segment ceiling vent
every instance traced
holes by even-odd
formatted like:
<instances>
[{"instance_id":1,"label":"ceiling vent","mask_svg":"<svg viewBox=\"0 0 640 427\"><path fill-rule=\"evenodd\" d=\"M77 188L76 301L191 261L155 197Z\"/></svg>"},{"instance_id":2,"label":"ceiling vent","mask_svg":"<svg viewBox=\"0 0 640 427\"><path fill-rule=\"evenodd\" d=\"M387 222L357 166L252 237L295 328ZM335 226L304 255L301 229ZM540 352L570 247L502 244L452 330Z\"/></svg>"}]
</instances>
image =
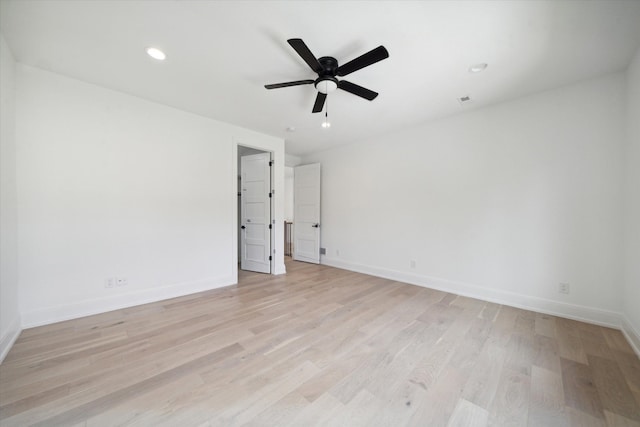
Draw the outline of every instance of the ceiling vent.
<instances>
[{"instance_id":1,"label":"ceiling vent","mask_svg":"<svg viewBox=\"0 0 640 427\"><path fill-rule=\"evenodd\" d=\"M467 95L459 98L457 98L459 103L464 106L465 105L470 104L472 101L471 97L468 95Z\"/></svg>"}]
</instances>

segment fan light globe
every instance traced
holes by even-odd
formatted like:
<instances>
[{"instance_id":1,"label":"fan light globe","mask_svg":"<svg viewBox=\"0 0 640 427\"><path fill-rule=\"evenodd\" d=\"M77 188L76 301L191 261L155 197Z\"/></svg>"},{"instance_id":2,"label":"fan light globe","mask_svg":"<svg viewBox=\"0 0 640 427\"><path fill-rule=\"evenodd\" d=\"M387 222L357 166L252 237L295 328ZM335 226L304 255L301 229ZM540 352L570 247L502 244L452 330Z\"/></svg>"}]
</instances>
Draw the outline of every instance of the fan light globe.
<instances>
[{"instance_id":1,"label":"fan light globe","mask_svg":"<svg viewBox=\"0 0 640 427\"><path fill-rule=\"evenodd\" d=\"M320 93L327 94L336 90L338 86L336 82L332 80L323 80L317 83L315 87Z\"/></svg>"}]
</instances>

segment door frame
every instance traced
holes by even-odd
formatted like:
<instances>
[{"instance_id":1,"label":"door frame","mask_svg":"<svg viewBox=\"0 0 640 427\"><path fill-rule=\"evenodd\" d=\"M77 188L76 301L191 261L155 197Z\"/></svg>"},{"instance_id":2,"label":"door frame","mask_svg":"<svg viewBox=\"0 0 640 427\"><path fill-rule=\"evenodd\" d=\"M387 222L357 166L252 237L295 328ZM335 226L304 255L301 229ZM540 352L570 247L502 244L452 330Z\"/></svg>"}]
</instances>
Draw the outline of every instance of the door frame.
<instances>
[{"instance_id":1,"label":"door frame","mask_svg":"<svg viewBox=\"0 0 640 427\"><path fill-rule=\"evenodd\" d=\"M272 188L273 193L271 205L273 226L271 231L272 247L272 255L271 275L287 274L284 264L283 250L277 251L279 241L284 242L284 167L285 159L284 148L280 141L273 138L257 138L247 137L234 137L232 139L232 163L229 187L233 203L233 215L231 219L232 229L232 261L231 270L234 283L238 283L238 235L239 231L238 214L238 145L271 153L271 158L275 165L270 169L271 174Z\"/></svg>"}]
</instances>

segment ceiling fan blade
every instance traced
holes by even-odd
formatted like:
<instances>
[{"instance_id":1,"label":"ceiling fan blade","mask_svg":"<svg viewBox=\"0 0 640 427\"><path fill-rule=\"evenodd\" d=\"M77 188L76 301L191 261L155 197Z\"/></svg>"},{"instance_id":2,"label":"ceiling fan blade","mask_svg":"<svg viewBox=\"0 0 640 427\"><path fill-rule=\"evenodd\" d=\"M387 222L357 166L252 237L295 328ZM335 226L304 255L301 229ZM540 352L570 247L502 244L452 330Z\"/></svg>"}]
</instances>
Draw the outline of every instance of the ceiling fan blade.
<instances>
[{"instance_id":1,"label":"ceiling fan blade","mask_svg":"<svg viewBox=\"0 0 640 427\"><path fill-rule=\"evenodd\" d=\"M287 40L292 47L309 66L314 72L319 73L323 71L323 67L307 46L302 39L295 38Z\"/></svg>"},{"instance_id":2,"label":"ceiling fan blade","mask_svg":"<svg viewBox=\"0 0 640 427\"><path fill-rule=\"evenodd\" d=\"M314 83L314 80L301 80L299 81L295 81L283 83L273 84L269 84L265 85L266 90L267 89L273 89L286 87L293 86L310 84Z\"/></svg>"},{"instance_id":3,"label":"ceiling fan blade","mask_svg":"<svg viewBox=\"0 0 640 427\"><path fill-rule=\"evenodd\" d=\"M312 112L315 113L321 112L323 109L324 105L327 95L323 93L319 92L318 92L313 108Z\"/></svg>"},{"instance_id":4,"label":"ceiling fan blade","mask_svg":"<svg viewBox=\"0 0 640 427\"><path fill-rule=\"evenodd\" d=\"M341 80L338 84L338 88L342 89L353 94L371 101L377 97L378 93L365 88L347 81Z\"/></svg>"},{"instance_id":5,"label":"ceiling fan blade","mask_svg":"<svg viewBox=\"0 0 640 427\"><path fill-rule=\"evenodd\" d=\"M337 76L345 76L353 72L373 64L389 57L389 53L384 46L380 46L362 55L339 67L336 71Z\"/></svg>"}]
</instances>

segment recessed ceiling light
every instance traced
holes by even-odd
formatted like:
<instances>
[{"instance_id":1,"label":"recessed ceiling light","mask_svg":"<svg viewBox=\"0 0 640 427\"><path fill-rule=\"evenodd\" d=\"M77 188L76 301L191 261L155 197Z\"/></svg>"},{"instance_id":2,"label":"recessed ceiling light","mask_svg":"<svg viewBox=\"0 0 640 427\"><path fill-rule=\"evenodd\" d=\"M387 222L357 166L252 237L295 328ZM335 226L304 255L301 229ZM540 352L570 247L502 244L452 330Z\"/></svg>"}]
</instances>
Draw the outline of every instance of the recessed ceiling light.
<instances>
[{"instance_id":1,"label":"recessed ceiling light","mask_svg":"<svg viewBox=\"0 0 640 427\"><path fill-rule=\"evenodd\" d=\"M162 61L166 59L166 55L164 52L157 48L153 47L148 47L146 50L147 54L151 57L157 60Z\"/></svg>"},{"instance_id":2,"label":"recessed ceiling light","mask_svg":"<svg viewBox=\"0 0 640 427\"><path fill-rule=\"evenodd\" d=\"M467 70L471 73L479 73L483 71L487 68L488 64L486 63L480 63L478 64L473 65Z\"/></svg>"},{"instance_id":3,"label":"recessed ceiling light","mask_svg":"<svg viewBox=\"0 0 640 427\"><path fill-rule=\"evenodd\" d=\"M296 129L294 128L296 127L290 126L286 128L286 131L289 132L295 132Z\"/></svg>"}]
</instances>

